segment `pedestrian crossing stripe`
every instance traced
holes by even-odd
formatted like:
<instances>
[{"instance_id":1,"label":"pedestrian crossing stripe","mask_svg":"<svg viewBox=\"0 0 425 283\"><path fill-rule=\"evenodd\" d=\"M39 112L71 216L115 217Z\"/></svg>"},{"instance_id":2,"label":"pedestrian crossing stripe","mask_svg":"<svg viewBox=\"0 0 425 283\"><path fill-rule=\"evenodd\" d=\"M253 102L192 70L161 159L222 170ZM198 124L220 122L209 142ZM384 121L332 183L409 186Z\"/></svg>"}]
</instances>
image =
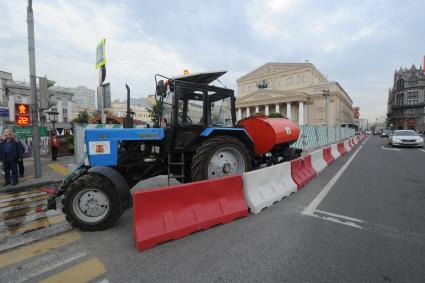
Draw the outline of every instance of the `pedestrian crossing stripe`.
<instances>
[{"instance_id":1,"label":"pedestrian crossing stripe","mask_svg":"<svg viewBox=\"0 0 425 283\"><path fill-rule=\"evenodd\" d=\"M48 167L52 169L52 170L65 176L68 174L68 171L66 167L60 164L55 164L51 163L53 164L48 164Z\"/></svg>"},{"instance_id":2,"label":"pedestrian crossing stripe","mask_svg":"<svg viewBox=\"0 0 425 283\"><path fill-rule=\"evenodd\" d=\"M0 199L11 198L18 196L26 195L29 194L33 194L41 191L38 189L35 190L26 191L22 192L16 193L0 194Z\"/></svg>"},{"instance_id":3,"label":"pedestrian crossing stripe","mask_svg":"<svg viewBox=\"0 0 425 283\"><path fill-rule=\"evenodd\" d=\"M56 216L43 218L33 222L29 222L28 224L21 225L8 227L6 230L9 234L9 235L13 235L20 234L31 231L36 230L50 226L60 223L65 221L65 216L61 214Z\"/></svg>"},{"instance_id":4,"label":"pedestrian crossing stripe","mask_svg":"<svg viewBox=\"0 0 425 283\"><path fill-rule=\"evenodd\" d=\"M103 274L107 271L106 267L103 264L97 257L92 257L92 258L71 267L55 275L49 277L39 282L42 283L46 283L67 282L71 282L75 283L82 282L87 282Z\"/></svg>"},{"instance_id":5,"label":"pedestrian crossing stripe","mask_svg":"<svg viewBox=\"0 0 425 283\"><path fill-rule=\"evenodd\" d=\"M39 195L22 199L18 199L6 202L1 202L0 204L0 208L4 208L18 205L27 203L31 203L35 201L37 201L44 200L48 198L48 195L46 194L41 194L43 195Z\"/></svg>"},{"instance_id":6,"label":"pedestrian crossing stripe","mask_svg":"<svg viewBox=\"0 0 425 283\"><path fill-rule=\"evenodd\" d=\"M81 235L76 231L73 231L63 234L26 246L11 251L0 255L0 268L2 268L16 263L45 253L57 248L63 246L81 239Z\"/></svg>"}]
</instances>

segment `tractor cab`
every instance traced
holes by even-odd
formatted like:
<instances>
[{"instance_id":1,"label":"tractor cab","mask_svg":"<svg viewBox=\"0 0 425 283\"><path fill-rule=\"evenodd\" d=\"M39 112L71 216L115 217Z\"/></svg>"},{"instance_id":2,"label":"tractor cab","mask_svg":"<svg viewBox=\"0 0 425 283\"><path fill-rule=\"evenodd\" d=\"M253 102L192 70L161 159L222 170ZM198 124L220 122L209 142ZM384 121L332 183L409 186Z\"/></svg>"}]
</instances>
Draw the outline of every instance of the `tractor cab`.
<instances>
[{"instance_id":1,"label":"tractor cab","mask_svg":"<svg viewBox=\"0 0 425 283\"><path fill-rule=\"evenodd\" d=\"M235 124L235 100L233 90L210 85L208 85L226 72L222 71L221 72L201 73L191 75L175 77L166 82L160 80L157 85L157 89L162 90L159 102L162 113L157 117L159 118L158 125L166 128L170 139L171 151L186 151L196 143L204 130L208 128L232 128Z\"/></svg>"}]
</instances>

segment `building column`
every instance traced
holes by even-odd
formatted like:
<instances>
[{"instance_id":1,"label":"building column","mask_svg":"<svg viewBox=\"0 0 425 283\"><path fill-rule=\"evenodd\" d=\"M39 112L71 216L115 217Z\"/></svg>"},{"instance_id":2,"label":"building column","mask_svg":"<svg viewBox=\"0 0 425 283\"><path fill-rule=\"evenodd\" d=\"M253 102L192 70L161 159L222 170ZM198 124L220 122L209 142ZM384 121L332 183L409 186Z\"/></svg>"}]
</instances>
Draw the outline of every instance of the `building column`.
<instances>
[{"instance_id":1,"label":"building column","mask_svg":"<svg viewBox=\"0 0 425 283\"><path fill-rule=\"evenodd\" d=\"M275 113L280 113L280 110L278 102L276 105L275 103Z\"/></svg>"},{"instance_id":2,"label":"building column","mask_svg":"<svg viewBox=\"0 0 425 283\"><path fill-rule=\"evenodd\" d=\"M238 108L237 120L241 120L242 118L242 112L241 108Z\"/></svg>"},{"instance_id":3,"label":"building column","mask_svg":"<svg viewBox=\"0 0 425 283\"><path fill-rule=\"evenodd\" d=\"M286 104L287 108L287 117L288 119L292 119L291 114L291 102L287 102Z\"/></svg>"},{"instance_id":4,"label":"building column","mask_svg":"<svg viewBox=\"0 0 425 283\"><path fill-rule=\"evenodd\" d=\"M255 113L258 113L259 111L259 106L255 106Z\"/></svg>"},{"instance_id":5,"label":"building column","mask_svg":"<svg viewBox=\"0 0 425 283\"><path fill-rule=\"evenodd\" d=\"M299 119L298 117L299 124L300 126L304 125L304 106L303 101L300 101L299 104Z\"/></svg>"},{"instance_id":6,"label":"building column","mask_svg":"<svg viewBox=\"0 0 425 283\"><path fill-rule=\"evenodd\" d=\"M63 122L63 103L62 105L63 100L58 100L57 105L57 112L59 113L58 116L58 121L56 122Z\"/></svg>"},{"instance_id":7,"label":"building column","mask_svg":"<svg viewBox=\"0 0 425 283\"><path fill-rule=\"evenodd\" d=\"M250 115L250 109L248 106L246 109L246 117L249 117Z\"/></svg>"},{"instance_id":8,"label":"building column","mask_svg":"<svg viewBox=\"0 0 425 283\"><path fill-rule=\"evenodd\" d=\"M265 105L265 115L267 115L268 117L269 113L269 105Z\"/></svg>"},{"instance_id":9,"label":"building column","mask_svg":"<svg viewBox=\"0 0 425 283\"><path fill-rule=\"evenodd\" d=\"M11 94L9 94L8 106L9 110L9 120L11 121L15 121L15 95Z\"/></svg>"}]
</instances>

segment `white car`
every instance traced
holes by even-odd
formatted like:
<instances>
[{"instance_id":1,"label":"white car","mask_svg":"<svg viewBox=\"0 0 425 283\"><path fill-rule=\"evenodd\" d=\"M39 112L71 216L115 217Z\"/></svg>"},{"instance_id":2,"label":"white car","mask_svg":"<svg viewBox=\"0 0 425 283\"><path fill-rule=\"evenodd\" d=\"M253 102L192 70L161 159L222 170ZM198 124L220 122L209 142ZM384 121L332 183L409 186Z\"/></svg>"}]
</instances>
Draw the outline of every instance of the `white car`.
<instances>
[{"instance_id":1,"label":"white car","mask_svg":"<svg viewBox=\"0 0 425 283\"><path fill-rule=\"evenodd\" d=\"M395 130L394 133L389 136L389 144L393 146L407 146L420 147L424 147L424 141L423 137L419 136L415 131L411 130Z\"/></svg>"}]
</instances>

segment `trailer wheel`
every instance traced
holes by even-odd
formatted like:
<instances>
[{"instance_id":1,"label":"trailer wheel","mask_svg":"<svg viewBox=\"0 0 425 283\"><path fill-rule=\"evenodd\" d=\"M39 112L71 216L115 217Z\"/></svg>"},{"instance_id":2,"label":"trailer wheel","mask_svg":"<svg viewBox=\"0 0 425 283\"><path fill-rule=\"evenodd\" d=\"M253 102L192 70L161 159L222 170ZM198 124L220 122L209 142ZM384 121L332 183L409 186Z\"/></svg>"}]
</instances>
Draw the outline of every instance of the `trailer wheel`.
<instances>
[{"instance_id":1,"label":"trailer wheel","mask_svg":"<svg viewBox=\"0 0 425 283\"><path fill-rule=\"evenodd\" d=\"M192 180L195 181L210 179L233 175L242 174L250 170L252 165L251 162L251 156L249 151L246 147L239 139L232 137L226 137L220 136L205 141L197 150L193 157L191 169Z\"/></svg>"},{"instance_id":2,"label":"trailer wheel","mask_svg":"<svg viewBox=\"0 0 425 283\"><path fill-rule=\"evenodd\" d=\"M63 207L62 209L71 225L84 231L93 231L106 229L114 224L119 218L123 211L120 203L118 194L109 180L101 175L91 173L84 175L72 183L66 192L62 201Z\"/></svg>"},{"instance_id":3,"label":"trailer wheel","mask_svg":"<svg viewBox=\"0 0 425 283\"><path fill-rule=\"evenodd\" d=\"M301 153L300 149L295 148L291 148L289 147L285 149L284 153L284 157L283 161L285 162L288 161L301 157Z\"/></svg>"}]
</instances>

